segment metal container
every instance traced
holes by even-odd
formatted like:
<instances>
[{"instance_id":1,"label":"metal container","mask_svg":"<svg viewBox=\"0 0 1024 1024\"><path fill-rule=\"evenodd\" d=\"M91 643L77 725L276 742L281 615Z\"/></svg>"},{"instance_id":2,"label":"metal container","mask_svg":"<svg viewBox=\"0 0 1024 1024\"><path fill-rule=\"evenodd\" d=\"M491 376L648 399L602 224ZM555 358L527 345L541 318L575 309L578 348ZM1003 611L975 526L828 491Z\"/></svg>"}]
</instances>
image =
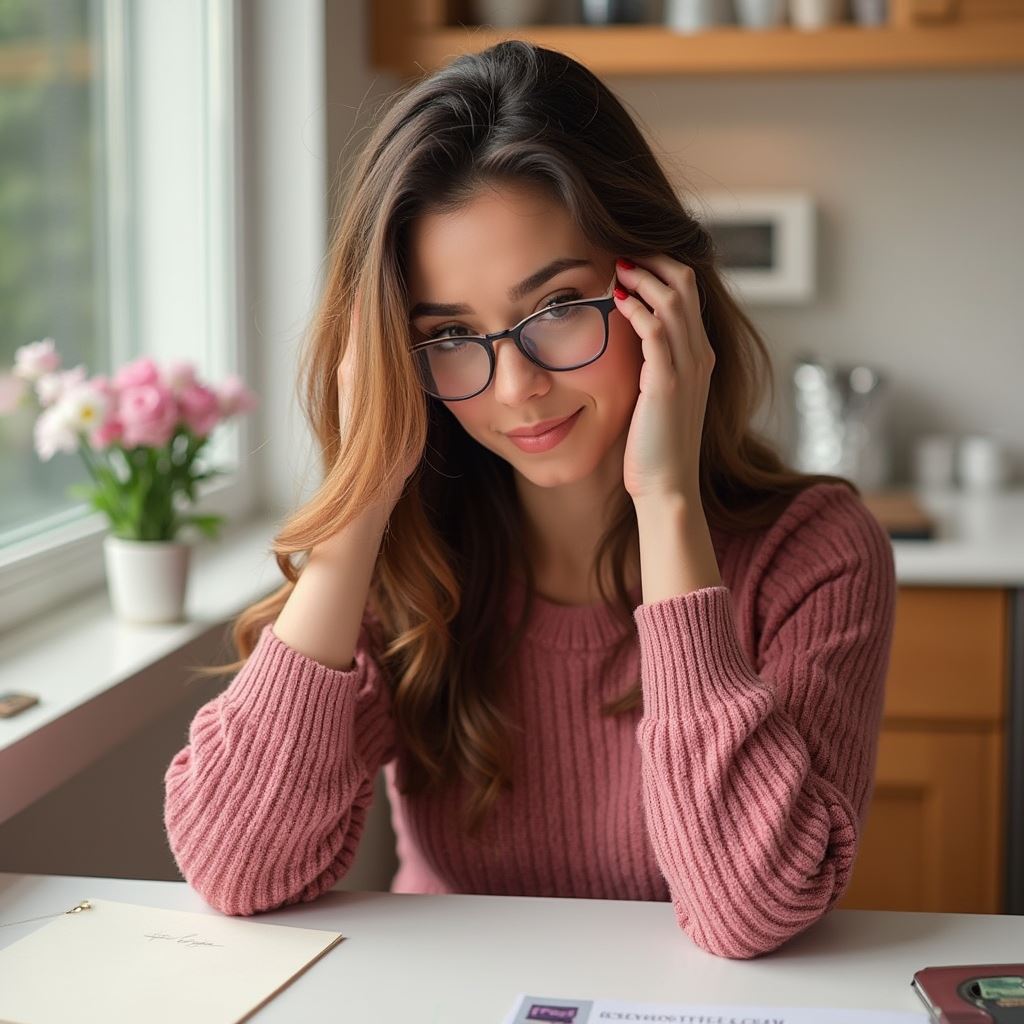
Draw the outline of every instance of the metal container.
<instances>
[{"instance_id":1,"label":"metal container","mask_svg":"<svg viewBox=\"0 0 1024 1024\"><path fill-rule=\"evenodd\" d=\"M604 24L641 23L651 20L648 8L649 0L582 0L581 7L582 23L591 25Z\"/></svg>"},{"instance_id":2,"label":"metal container","mask_svg":"<svg viewBox=\"0 0 1024 1024\"><path fill-rule=\"evenodd\" d=\"M888 483L891 469L890 444L888 436L888 384L879 371L869 366L830 364L805 356L797 359L792 374L794 422L793 464L799 471L835 474L849 479L863 490L878 490Z\"/></svg>"}]
</instances>

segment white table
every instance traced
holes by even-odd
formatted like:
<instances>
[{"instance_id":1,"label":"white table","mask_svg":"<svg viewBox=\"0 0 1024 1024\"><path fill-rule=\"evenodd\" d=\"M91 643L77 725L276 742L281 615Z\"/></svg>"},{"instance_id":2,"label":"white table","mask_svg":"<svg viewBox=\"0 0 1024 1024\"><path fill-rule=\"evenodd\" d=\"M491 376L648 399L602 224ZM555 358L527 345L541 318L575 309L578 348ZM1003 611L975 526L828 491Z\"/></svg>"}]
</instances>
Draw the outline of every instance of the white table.
<instances>
[{"instance_id":1,"label":"white table","mask_svg":"<svg viewBox=\"0 0 1024 1024\"><path fill-rule=\"evenodd\" d=\"M1024 960L1024 916L836 911L777 951L752 960L728 960L700 951L676 925L670 904L603 900L455 895L438 896L335 891L314 902L254 916L247 920L338 931L347 937L249 1019L258 1022L373 1021L377 1024L500 1024L519 991L536 995L666 1002L815 1006L923 1011L909 983L915 970L925 966ZM183 882L0 873L0 923L63 911L84 898L95 897L210 914L218 914ZM0 949L48 922L0 928Z\"/></svg>"}]
</instances>

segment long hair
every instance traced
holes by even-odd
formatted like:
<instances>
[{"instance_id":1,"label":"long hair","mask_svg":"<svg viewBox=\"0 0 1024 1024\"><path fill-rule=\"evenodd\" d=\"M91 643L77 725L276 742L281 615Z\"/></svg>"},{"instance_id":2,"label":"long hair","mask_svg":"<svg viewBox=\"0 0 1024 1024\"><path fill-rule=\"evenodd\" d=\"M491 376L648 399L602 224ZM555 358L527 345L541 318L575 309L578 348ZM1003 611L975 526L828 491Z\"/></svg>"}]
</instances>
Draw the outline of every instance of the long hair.
<instances>
[{"instance_id":1,"label":"long hair","mask_svg":"<svg viewBox=\"0 0 1024 1024\"><path fill-rule=\"evenodd\" d=\"M301 405L318 443L324 479L313 496L293 513L273 539L273 551L286 583L236 617L231 630L240 661L196 670L203 676L237 671L249 656L264 625L275 620L292 591L311 548L342 529L388 492L398 466L425 452L393 511L373 571L364 621L373 624L374 654L385 673L402 759L400 791L409 796L460 778L468 784L463 825L473 834L502 789L511 786L509 739L517 725L502 707L502 674L518 647L530 614L534 575L522 553L524 529L510 465L469 437L444 405L425 394L410 354L407 279L410 225L423 214L457 212L485 186L516 184L542 190L562 204L594 247L639 258L665 252L696 271L703 322L716 357L700 446L700 492L708 525L734 533L759 529L773 522L797 492L819 481L855 485L838 476L795 473L750 425L766 385L774 396L768 347L721 281L712 240L674 191L645 138L617 98L586 67L562 53L513 39L465 56L395 92L345 180L323 290L300 356ZM606 520L610 525L595 554L594 573L602 597L626 627L610 662L637 636L624 569L639 537L633 504L624 486ZM348 431L340 436L337 369L345 353L357 290L359 295L358 367ZM527 583L525 601L510 627L504 622L505 593L516 568ZM605 715L627 714L643 704L639 680L601 709Z\"/></svg>"}]
</instances>

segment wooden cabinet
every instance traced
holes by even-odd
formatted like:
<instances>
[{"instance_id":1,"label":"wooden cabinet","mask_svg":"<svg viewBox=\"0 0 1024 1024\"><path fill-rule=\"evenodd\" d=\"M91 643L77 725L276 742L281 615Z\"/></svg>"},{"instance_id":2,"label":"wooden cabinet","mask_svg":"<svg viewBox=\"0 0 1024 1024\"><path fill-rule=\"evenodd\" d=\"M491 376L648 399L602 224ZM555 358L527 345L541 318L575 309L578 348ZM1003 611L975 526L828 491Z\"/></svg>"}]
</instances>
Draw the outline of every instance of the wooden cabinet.
<instances>
[{"instance_id":1,"label":"wooden cabinet","mask_svg":"<svg viewBox=\"0 0 1024 1024\"><path fill-rule=\"evenodd\" d=\"M863 26L849 21L818 31L803 31L788 25L771 30L750 30L737 25L725 25L694 34L682 34L656 23L611 25L547 24L496 29L473 23L471 4L454 0L371 0L371 58L374 66L402 77L415 76L442 66L461 53L481 50L504 38L522 38L569 54L599 75L708 75L720 74L995 69L1024 67L1024 4L1017 0L890 0L890 19L886 26Z\"/></svg>"},{"instance_id":2,"label":"wooden cabinet","mask_svg":"<svg viewBox=\"0 0 1024 1024\"><path fill-rule=\"evenodd\" d=\"M900 587L898 594L894 637L874 793L853 878L840 908L989 913L1002 912L1004 879L1006 751L1009 674L1009 594L997 588Z\"/></svg>"}]
</instances>

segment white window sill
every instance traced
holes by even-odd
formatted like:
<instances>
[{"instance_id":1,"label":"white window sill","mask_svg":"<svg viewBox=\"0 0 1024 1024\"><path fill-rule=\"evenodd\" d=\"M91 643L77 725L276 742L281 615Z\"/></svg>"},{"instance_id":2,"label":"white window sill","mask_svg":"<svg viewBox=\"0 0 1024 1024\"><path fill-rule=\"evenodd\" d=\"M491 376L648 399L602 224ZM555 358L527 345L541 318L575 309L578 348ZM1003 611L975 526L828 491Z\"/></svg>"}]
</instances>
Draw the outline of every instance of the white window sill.
<instances>
[{"instance_id":1,"label":"white window sill","mask_svg":"<svg viewBox=\"0 0 1024 1024\"><path fill-rule=\"evenodd\" d=\"M226 526L217 541L202 540L194 547L183 622L142 627L119 622L112 613L105 586L14 630L0 640L0 692L23 691L37 695L40 703L10 718L0 720L0 823L19 812L173 707L190 693L185 684L188 665L199 663L188 647L213 631L226 634L227 623L246 607L277 589L283 581L270 547L280 523L276 518L265 516ZM223 661L234 659L236 653L225 645Z\"/></svg>"}]
</instances>

